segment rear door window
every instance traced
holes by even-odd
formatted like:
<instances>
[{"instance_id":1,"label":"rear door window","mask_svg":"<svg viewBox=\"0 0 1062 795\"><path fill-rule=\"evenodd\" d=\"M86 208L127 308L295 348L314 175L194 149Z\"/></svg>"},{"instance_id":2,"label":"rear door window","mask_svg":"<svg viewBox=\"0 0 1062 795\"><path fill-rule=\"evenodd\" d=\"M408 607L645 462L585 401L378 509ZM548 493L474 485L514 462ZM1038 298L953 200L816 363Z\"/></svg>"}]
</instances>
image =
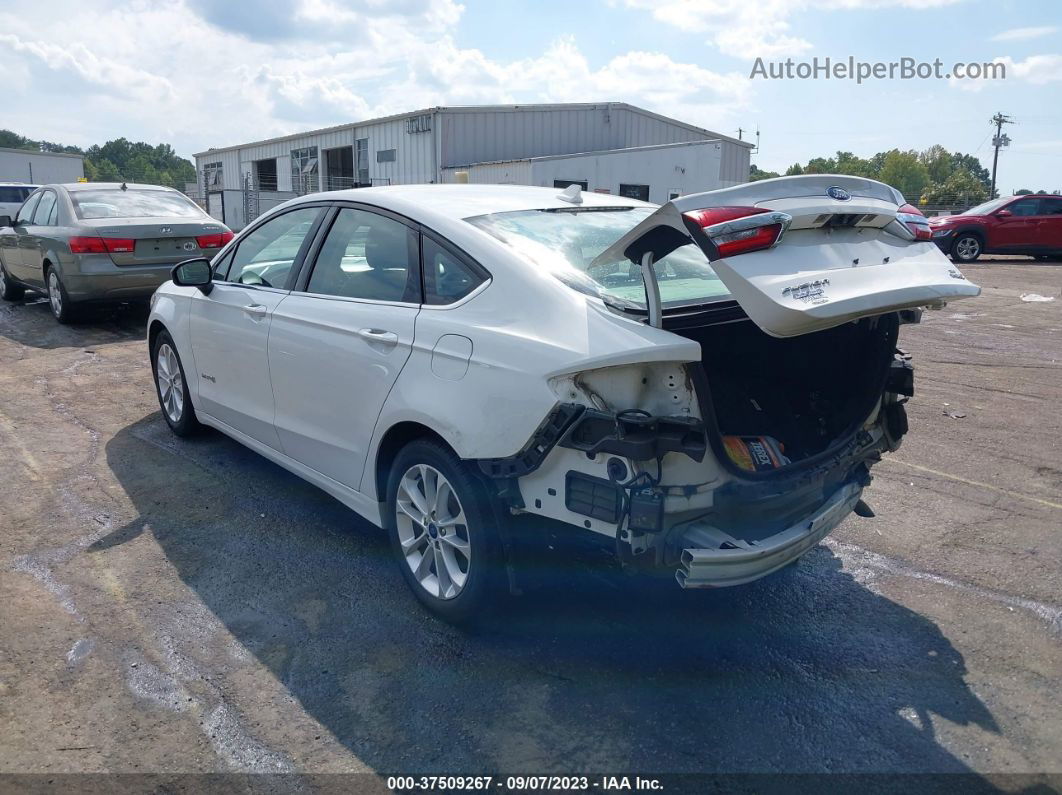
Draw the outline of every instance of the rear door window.
<instances>
[{"instance_id":1,"label":"rear door window","mask_svg":"<svg viewBox=\"0 0 1062 795\"><path fill-rule=\"evenodd\" d=\"M56 205L56 195L53 190L44 191L34 213L33 220L34 225L45 225L54 224L54 216Z\"/></svg>"},{"instance_id":2,"label":"rear door window","mask_svg":"<svg viewBox=\"0 0 1062 795\"><path fill-rule=\"evenodd\" d=\"M318 254L305 292L316 294L388 302L419 303L419 272L417 266L417 234L403 223L379 214L355 208L341 208Z\"/></svg>"}]
</instances>

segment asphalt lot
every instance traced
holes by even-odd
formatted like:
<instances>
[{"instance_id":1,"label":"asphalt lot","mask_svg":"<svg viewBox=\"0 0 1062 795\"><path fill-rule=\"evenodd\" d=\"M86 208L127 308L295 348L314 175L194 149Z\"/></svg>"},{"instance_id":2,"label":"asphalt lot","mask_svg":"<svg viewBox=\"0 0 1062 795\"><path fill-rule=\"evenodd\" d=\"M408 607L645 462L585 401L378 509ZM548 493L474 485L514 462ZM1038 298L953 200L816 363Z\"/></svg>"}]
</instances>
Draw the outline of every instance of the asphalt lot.
<instances>
[{"instance_id":1,"label":"asphalt lot","mask_svg":"<svg viewBox=\"0 0 1062 795\"><path fill-rule=\"evenodd\" d=\"M878 517L849 520L798 565L750 586L713 593L644 587L605 572L589 578L564 567L480 631L464 633L428 617L408 594L381 535L324 494L215 432L187 442L172 436L158 413L144 344L144 312L122 310L70 329L55 324L42 300L0 306L0 736L0 772L367 771L390 773L751 772L1062 772L1062 265L1012 260L980 263L963 270L985 289L982 297L927 314L921 327L904 327L900 344L914 355L917 394L909 407L912 430L902 449L878 467L867 498ZM1052 303L1023 303L1023 291L1056 297ZM1028 786L1028 780L992 777L1005 790Z\"/></svg>"}]
</instances>

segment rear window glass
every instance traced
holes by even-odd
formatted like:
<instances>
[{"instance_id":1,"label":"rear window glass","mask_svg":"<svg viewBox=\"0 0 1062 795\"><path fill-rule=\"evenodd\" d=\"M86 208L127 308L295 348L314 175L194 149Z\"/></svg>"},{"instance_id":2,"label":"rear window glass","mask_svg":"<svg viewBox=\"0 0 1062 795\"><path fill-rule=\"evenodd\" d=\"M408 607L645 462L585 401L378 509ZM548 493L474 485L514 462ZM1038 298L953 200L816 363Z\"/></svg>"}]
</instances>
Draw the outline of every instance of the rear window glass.
<instances>
[{"instance_id":1,"label":"rear window glass","mask_svg":"<svg viewBox=\"0 0 1062 795\"><path fill-rule=\"evenodd\" d=\"M20 186L0 186L0 203L16 203L21 204L31 193L35 188L28 186L24 187Z\"/></svg>"},{"instance_id":2,"label":"rear window glass","mask_svg":"<svg viewBox=\"0 0 1062 795\"><path fill-rule=\"evenodd\" d=\"M528 261L548 271L573 288L625 307L642 308L646 306L645 293L638 265L626 259L590 266L595 257L656 209L637 207L576 210L537 210L509 212L473 217L465 220L510 246ZM731 295L712 268L702 251L690 242L654 263L663 306L703 303L727 299Z\"/></svg>"},{"instance_id":3,"label":"rear window glass","mask_svg":"<svg viewBox=\"0 0 1062 795\"><path fill-rule=\"evenodd\" d=\"M200 218L204 215L198 207L183 195L169 191L128 189L114 189L84 190L69 191L77 217L81 219L179 217Z\"/></svg>"}]
</instances>

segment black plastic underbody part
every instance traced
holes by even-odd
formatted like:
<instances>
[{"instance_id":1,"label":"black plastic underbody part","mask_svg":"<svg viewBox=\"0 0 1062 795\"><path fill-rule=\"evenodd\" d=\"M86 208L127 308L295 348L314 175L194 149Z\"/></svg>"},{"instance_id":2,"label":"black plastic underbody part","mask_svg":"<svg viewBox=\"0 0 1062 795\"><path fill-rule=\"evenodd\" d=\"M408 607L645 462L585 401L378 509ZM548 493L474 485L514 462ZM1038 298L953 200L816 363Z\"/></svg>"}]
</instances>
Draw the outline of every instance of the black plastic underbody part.
<instances>
[{"instance_id":1,"label":"black plastic underbody part","mask_svg":"<svg viewBox=\"0 0 1062 795\"><path fill-rule=\"evenodd\" d=\"M563 403L557 405L534 432L526 445L516 454L507 458L479 459L478 464L482 472L492 478L507 478L520 477L536 470L574 420L582 414L584 407L577 404Z\"/></svg>"},{"instance_id":2,"label":"black plastic underbody part","mask_svg":"<svg viewBox=\"0 0 1062 795\"><path fill-rule=\"evenodd\" d=\"M614 482L584 474L573 470L566 474L565 505L569 511L610 523L617 523L621 517L623 502L623 489Z\"/></svg>"},{"instance_id":3,"label":"black plastic underbody part","mask_svg":"<svg viewBox=\"0 0 1062 795\"><path fill-rule=\"evenodd\" d=\"M628 526L630 530L645 533L657 533L663 531L664 506L665 498L663 493L652 487L646 487L632 491L628 503Z\"/></svg>"},{"instance_id":4,"label":"black plastic underbody part","mask_svg":"<svg viewBox=\"0 0 1062 795\"><path fill-rule=\"evenodd\" d=\"M914 396L914 370L909 360L899 358L892 361L886 383L886 391L909 397Z\"/></svg>"},{"instance_id":5,"label":"black plastic underbody part","mask_svg":"<svg viewBox=\"0 0 1062 795\"><path fill-rule=\"evenodd\" d=\"M669 452L684 453L699 462L703 460L707 447L705 425L699 419L682 416L658 417L640 411L624 411L617 414L588 409L569 428L558 442L560 446L583 451L591 455L602 453L618 455L637 461L646 461L658 458Z\"/></svg>"}]
</instances>

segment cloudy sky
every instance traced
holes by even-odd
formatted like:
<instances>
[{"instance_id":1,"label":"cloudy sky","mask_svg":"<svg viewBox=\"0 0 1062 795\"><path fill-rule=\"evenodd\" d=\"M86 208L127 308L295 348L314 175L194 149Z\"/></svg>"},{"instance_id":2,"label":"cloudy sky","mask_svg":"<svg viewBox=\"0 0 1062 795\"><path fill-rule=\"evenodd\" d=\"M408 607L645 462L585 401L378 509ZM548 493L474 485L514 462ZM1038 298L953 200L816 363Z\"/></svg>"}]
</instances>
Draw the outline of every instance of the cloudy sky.
<instances>
[{"instance_id":1,"label":"cloudy sky","mask_svg":"<svg viewBox=\"0 0 1062 795\"><path fill-rule=\"evenodd\" d=\"M935 143L991 161L990 116L999 109L1019 121L1007 130L1014 143L1001 157L1000 189L1062 188L1062 2L1050 0L464 0L168 0L7 0L0 8L0 53L6 88L0 124L30 137L86 146L119 136L173 144L183 156L208 148L441 104L589 101L625 101L727 134L761 130L761 150L753 161L769 171L841 149L865 156L886 148L924 148ZM943 60L946 72L957 62L1004 62L1006 80L874 80L858 85L853 81L749 79L756 58L808 60L815 57L889 62L908 56L921 61Z\"/></svg>"}]
</instances>

